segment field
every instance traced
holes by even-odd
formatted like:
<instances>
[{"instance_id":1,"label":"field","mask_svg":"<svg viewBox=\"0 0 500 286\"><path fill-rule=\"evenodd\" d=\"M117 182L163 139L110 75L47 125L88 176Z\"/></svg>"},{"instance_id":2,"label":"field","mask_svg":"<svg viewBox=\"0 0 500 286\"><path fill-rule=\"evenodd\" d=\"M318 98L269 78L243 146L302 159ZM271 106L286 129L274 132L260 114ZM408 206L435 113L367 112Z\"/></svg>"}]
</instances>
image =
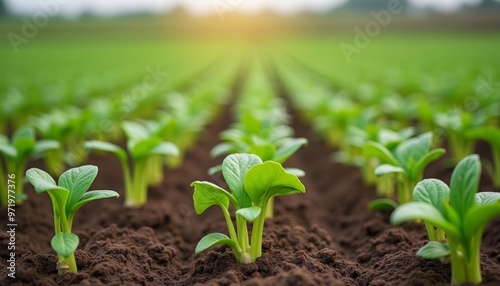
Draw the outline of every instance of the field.
<instances>
[{"instance_id":1,"label":"field","mask_svg":"<svg viewBox=\"0 0 500 286\"><path fill-rule=\"evenodd\" d=\"M405 183L405 175L374 176L373 156L365 156L363 146L379 137L382 129L392 131L391 152L404 142L427 132L433 133L429 148L446 150L445 154L431 160L415 184L425 178L437 178L448 184L458 162L473 152L481 157L479 191L498 193L500 189L500 141L491 141L482 135L500 131L500 33L492 31L384 31L348 59L340 48L343 43L353 44L355 35L347 31L258 37L253 32L246 35L193 37L180 33L163 35L159 28L148 30L150 22L137 20L145 26L129 25L130 34L118 29L98 29L109 24L97 21L66 23L62 20L43 30L15 53L8 41L0 42L0 132L3 145L23 126L33 126L37 140L49 139L58 142L60 148L29 159L21 174L9 168L7 147L0 146L2 157L1 175L16 174L15 185L25 183L26 200L1 209L6 223L15 208L15 279L9 278L12 235L4 230L1 234L1 285L409 285L449 285L453 275L449 256L442 259L426 259L415 254L430 240L423 220L412 219L400 225L391 224L392 209L370 210L367 206L375 199L387 197L401 204ZM209 169L223 163L224 156L212 156L215 145L237 139L221 132L230 129L248 132L252 146L244 153L267 154L284 139L270 140L282 129L291 138L305 138L308 142L300 147L282 166L301 169L306 175L298 177L305 187L305 193L275 198L273 218L265 219L262 254L253 264L238 263L232 248L219 245L198 254L194 251L203 236L212 232L227 233L228 228L218 207L212 207L199 216L193 205L193 181L210 181L228 190L228 185L221 173L208 174ZM75 217L72 232L80 238L74 256L79 273L58 274L58 256L50 245L55 230L51 199L46 193L37 194L24 175L25 170L34 167L45 170L56 178L66 169L87 164L98 166L99 172L90 189L116 191L121 197L95 201L81 208ZM142 132L130 134L122 130L122 122L133 122L147 130L161 130L161 139L176 144L179 156L153 157L147 183L147 202L130 201L124 163L115 155L84 141L95 140L110 142L130 153L135 142L142 139ZM500 281L500 206L495 201L492 218L486 225L480 246L480 285L498 285ZM125 160L137 174L142 165L132 156ZM240 153L244 141L227 148L226 153ZM17 23L7 22L0 31L19 29ZM381 193L384 182L389 182L391 193Z\"/></svg>"}]
</instances>

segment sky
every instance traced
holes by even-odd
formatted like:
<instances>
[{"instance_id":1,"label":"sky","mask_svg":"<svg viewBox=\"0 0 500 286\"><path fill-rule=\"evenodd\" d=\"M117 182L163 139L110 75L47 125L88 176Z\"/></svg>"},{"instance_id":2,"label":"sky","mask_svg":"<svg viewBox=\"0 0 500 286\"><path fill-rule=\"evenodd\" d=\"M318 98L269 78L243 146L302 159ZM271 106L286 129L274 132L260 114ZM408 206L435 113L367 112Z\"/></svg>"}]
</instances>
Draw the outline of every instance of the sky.
<instances>
[{"instance_id":1,"label":"sky","mask_svg":"<svg viewBox=\"0 0 500 286\"><path fill-rule=\"evenodd\" d=\"M205 15L217 12L217 6L220 10L224 8L245 12L257 12L267 8L283 14L291 14L305 10L316 11L321 11L332 8L341 4L348 0L5 0L10 9L16 13L25 14L33 14L46 7L54 7L58 13L67 16L72 16L79 15L87 10L102 15L111 15L130 12L144 11L153 12L162 12L167 11L181 3L190 12L197 15ZM481 0L410 0L415 6L420 7L430 6L442 11L454 11L463 4L468 3L476 3ZM47 5L47 3L57 3L53 6Z\"/></svg>"}]
</instances>

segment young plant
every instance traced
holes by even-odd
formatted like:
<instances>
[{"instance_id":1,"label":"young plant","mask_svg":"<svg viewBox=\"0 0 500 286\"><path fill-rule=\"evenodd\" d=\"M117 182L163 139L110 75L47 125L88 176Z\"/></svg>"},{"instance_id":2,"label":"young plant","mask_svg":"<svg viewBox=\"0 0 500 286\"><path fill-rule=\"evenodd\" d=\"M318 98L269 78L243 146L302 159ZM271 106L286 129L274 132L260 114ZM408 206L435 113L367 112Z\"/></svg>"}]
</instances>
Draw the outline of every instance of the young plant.
<instances>
[{"instance_id":1,"label":"young plant","mask_svg":"<svg viewBox=\"0 0 500 286\"><path fill-rule=\"evenodd\" d=\"M3 156L3 163L5 164L6 172L4 171L2 162L0 162L0 179L1 201L4 206L8 204L8 194L7 185L5 181L4 175L9 174L14 174L17 179L22 178L27 161L31 158L41 157L49 151L59 149L60 145L57 141L49 140L42 140L36 141L34 129L30 127L26 127L17 130L13 135L12 139L10 140L5 136L0 134L0 152ZM26 199L23 189L23 182L20 180L15 189L15 198L17 203L20 203Z\"/></svg>"},{"instance_id":2,"label":"young plant","mask_svg":"<svg viewBox=\"0 0 500 286\"><path fill-rule=\"evenodd\" d=\"M79 244L79 240L78 236L72 233L72 225L75 214L81 207L90 202L95 200L107 198L118 198L119 194L113 191L107 190L103 190L87 191L97 175L99 169L95 166L88 165L68 170L61 175L57 184L49 174L42 170L35 168L29 169L26 173L28 180L34 187L37 194L47 192L53 204L55 234L51 241L51 245L58 257L57 267L59 274L71 272L76 274L77 268L74 253Z\"/></svg>"},{"instance_id":3,"label":"young plant","mask_svg":"<svg viewBox=\"0 0 500 286\"><path fill-rule=\"evenodd\" d=\"M491 150L493 158L492 162L486 160L482 160L485 168L488 172L495 188L500 188L500 128L493 126L486 126L484 127L478 127L470 130L468 134L468 138L475 140L483 140L489 143Z\"/></svg>"},{"instance_id":4,"label":"young plant","mask_svg":"<svg viewBox=\"0 0 500 286\"><path fill-rule=\"evenodd\" d=\"M160 138L150 134L147 129L139 124L131 122L125 122L123 127L128 138L127 145L128 153L122 148L114 144L102 141L87 141L85 145L87 149L110 152L116 155L121 163L125 184L125 206L138 207L146 203L147 199L147 190L148 184L154 180L150 175L156 175L164 170L157 171L159 161L160 161L160 169L163 165L161 160L158 160L159 156L178 156L179 153L177 147L172 143L164 141Z\"/></svg>"},{"instance_id":5,"label":"young plant","mask_svg":"<svg viewBox=\"0 0 500 286\"><path fill-rule=\"evenodd\" d=\"M374 142L368 142L364 147L363 153L365 157L375 157L379 159L382 164L375 168L375 174L378 176L393 176L397 182L398 203L403 204L412 201L412 191L415 186L423 177L424 170L429 163L436 160L444 154L445 150L441 148L431 150L432 140L432 133L428 132L415 137L401 143L391 151L380 143ZM386 208L387 199L373 201L370 205L370 208L375 209ZM396 204L392 203L390 207Z\"/></svg>"},{"instance_id":6,"label":"young plant","mask_svg":"<svg viewBox=\"0 0 500 286\"><path fill-rule=\"evenodd\" d=\"M407 221L417 220L421 219L425 222L430 241L418 251L417 255L427 258L442 258L449 257L451 261L452 273L451 283L455 285L467 282L478 283L482 281L480 266L480 248L482 236L487 223L496 217L500 216L500 193L492 192L485 192L477 193L481 171L480 161L478 155L470 155L459 162L452 174L450 187L438 179L429 179L421 181L414 189L414 202L409 203L398 206L391 216L391 223L397 225Z\"/></svg>"},{"instance_id":7,"label":"young plant","mask_svg":"<svg viewBox=\"0 0 500 286\"><path fill-rule=\"evenodd\" d=\"M226 157L222 165L222 174L229 187L231 193L214 184L204 181L195 181L190 185L195 188L193 197L195 210L199 215L211 206L216 205L221 208L228 227L229 237L221 233L211 233L202 238L197 245L195 252L199 253L215 245L226 244L233 249L236 260L241 263L252 263L262 255L262 237L269 200L275 196L288 195L305 192L305 188L296 175L288 173L279 163L271 161L262 162L260 158L253 154L233 154ZM236 230L229 212L230 203L235 206ZM248 235L247 222L252 222L252 229L250 241Z\"/></svg>"}]
</instances>

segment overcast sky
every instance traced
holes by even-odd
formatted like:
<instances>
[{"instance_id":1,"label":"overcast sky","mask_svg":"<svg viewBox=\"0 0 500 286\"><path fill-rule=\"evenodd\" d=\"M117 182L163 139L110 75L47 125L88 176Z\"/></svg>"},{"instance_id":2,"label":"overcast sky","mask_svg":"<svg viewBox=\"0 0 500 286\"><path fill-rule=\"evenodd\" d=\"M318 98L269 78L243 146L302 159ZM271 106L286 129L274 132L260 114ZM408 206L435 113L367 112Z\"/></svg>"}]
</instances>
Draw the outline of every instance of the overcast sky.
<instances>
[{"instance_id":1,"label":"overcast sky","mask_svg":"<svg viewBox=\"0 0 500 286\"><path fill-rule=\"evenodd\" d=\"M85 11L89 11L100 14L107 15L111 15L126 12L145 11L162 12L170 9L180 3L191 12L200 15L214 13L216 4L231 4L235 10L250 12L254 12L269 8L275 11L288 14L304 10L308 10L319 11L337 6L347 0L5 0L10 8L17 13L29 14L34 13L39 10L43 3L66 3L57 6L62 15L78 15ZM461 5L465 3L476 3L481 0L409 0L417 6L431 6L443 11L452 11L456 9Z\"/></svg>"}]
</instances>

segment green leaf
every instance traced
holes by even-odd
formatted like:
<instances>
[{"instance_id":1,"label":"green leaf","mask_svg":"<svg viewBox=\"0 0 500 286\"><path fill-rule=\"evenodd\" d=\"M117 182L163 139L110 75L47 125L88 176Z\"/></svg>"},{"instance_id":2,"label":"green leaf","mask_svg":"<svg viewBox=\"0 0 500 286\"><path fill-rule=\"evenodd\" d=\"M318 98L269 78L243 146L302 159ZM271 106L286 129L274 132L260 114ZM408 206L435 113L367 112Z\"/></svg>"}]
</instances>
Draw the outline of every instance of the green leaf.
<instances>
[{"instance_id":1,"label":"green leaf","mask_svg":"<svg viewBox=\"0 0 500 286\"><path fill-rule=\"evenodd\" d=\"M273 144L269 143L263 143L259 144L251 145L249 149L248 148L248 153L257 155L259 157L264 161L272 160L275 155L276 151L276 147Z\"/></svg>"},{"instance_id":2,"label":"green leaf","mask_svg":"<svg viewBox=\"0 0 500 286\"><path fill-rule=\"evenodd\" d=\"M17 157L18 153L16 149L7 142L0 142L0 152L4 154L5 156L13 158Z\"/></svg>"},{"instance_id":3,"label":"green leaf","mask_svg":"<svg viewBox=\"0 0 500 286\"><path fill-rule=\"evenodd\" d=\"M87 149L95 150L113 153L114 154L122 161L127 159L127 155L125 151L120 147L114 144L102 141L98 141L93 140L85 142L84 147Z\"/></svg>"},{"instance_id":4,"label":"green leaf","mask_svg":"<svg viewBox=\"0 0 500 286\"><path fill-rule=\"evenodd\" d=\"M174 144L169 142L161 142L147 152L148 155L154 155L173 156L175 157L179 156L179 151L178 147Z\"/></svg>"},{"instance_id":5,"label":"green leaf","mask_svg":"<svg viewBox=\"0 0 500 286\"><path fill-rule=\"evenodd\" d=\"M433 206L440 211L443 216L446 216L446 212L444 204L448 204L449 202L450 189L445 183L440 180L436 179L425 179L416 185L413 191L413 200L419 202L427 203Z\"/></svg>"},{"instance_id":6,"label":"green leaf","mask_svg":"<svg viewBox=\"0 0 500 286\"><path fill-rule=\"evenodd\" d=\"M28 180L34 187L36 193L39 194L53 190L55 191L54 194L59 199L61 203L65 204L67 199L69 195L69 190L66 189L57 185L53 178L46 172L37 168L32 168L26 171L26 176Z\"/></svg>"},{"instance_id":7,"label":"green leaf","mask_svg":"<svg viewBox=\"0 0 500 286\"><path fill-rule=\"evenodd\" d=\"M72 254L74 253L77 248L79 243L79 239L78 236L72 233L66 233L60 232L60 233L54 236L51 240L51 245L55 252L60 255L64 257L68 257Z\"/></svg>"},{"instance_id":8,"label":"green leaf","mask_svg":"<svg viewBox=\"0 0 500 286\"><path fill-rule=\"evenodd\" d=\"M474 129L467 131L467 137L471 139L480 139L486 141L492 146L497 146L494 148L500 148L500 130L498 127L492 126L482 126L480 127L475 127Z\"/></svg>"},{"instance_id":9,"label":"green leaf","mask_svg":"<svg viewBox=\"0 0 500 286\"><path fill-rule=\"evenodd\" d=\"M459 216L463 218L470 207L473 206L476 192L478 188L481 169L480 161L478 155L469 155L460 161L452 173L450 187L450 204L455 209Z\"/></svg>"},{"instance_id":10,"label":"green leaf","mask_svg":"<svg viewBox=\"0 0 500 286\"><path fill-rule=\"evenodd\" d=\"M286 172L294 175L298 177L302 177L305 176L305 172L303 170L296 168L285 168L285 170Z\"/></svg>"},{"instance_id":11,"label":"green leaf","mask_svg":"<svg viewBox=\"0 0 500 286\"><path fill-rule=\"evenodd\" d=\"M389 174L398 173L405 173L405 171L403 168L392 165L386 164L381 164L383 165L379 165L374 171L376 176L381 176Z\"/></svg>"},{"instance_id":12,"label":"green leaf","mask_svg":"<svg viewBox=\"0 0 500 286\"><path fill-rule=\"evenodd\" d=\"M83 194L78 202L72 206L71 211L71 213L76 213L76 211L86 204L92 201L108 198L117 198L120 196L117 192L109 190L96 190L94 191L90 191Z\"/></svg>"},{"instance_id":13,"label":"green leaf","mask_svg":"<svg viewBox=\"0 0 500 286\"><path fill-rule=\"evenodd\" d=\"M443 229L446 233L455 237L460 237L460 232L458 228L454 225L448 222L438 209L433 206L426 203L420 202L412 202L398 206L391 216L390 220L393 225L398 225L406 221L422 219L430 223L436 227Z\"/></svg>"},{"instance_id":14,"label":"green leaf","mask_svg":"<svg viewBox=\"0 0 500 286\"><path fill-rule=\"evenodd\" d=\"M450 255L450 248L448 244L435 241L429 241L428 243L418 250L417 255L428 259L433 259L442 258L446 257Z\"/></svg>"},{"instance_id":15,"label":"green leaf","mask_svg":"<svg viewBox=\"0 0 500 286\"><path fill-rule=\"evenodd\" d=\"M383 163L399 166L400 164L388 149L379 143L372 141L368 141L364 146L362 151L363 153L363 157L367 158L371 158L373 157L377 158Z\"/></svg>"},{"instance_id":16,"label":"green leaf","mask_svg":"<svg viewBox=\"0 0 500 286\"><path fill-rule=\"evenodd\" d=\"M247 173L244 180L244 186L250 198L251 198L255 205L259 205L264 201L269 200L272 196L287 195L297 193L305 193L305 187L295 175L287 173L279 163L271 161L266 162L254 165Z\"/></svg>"},{"instance_id":17,"label":"green leaf","mask_svg":"<svg viewBox=\"0 0 500 286\"><path fill-rule=\"evenodd\" d=\"M481 192L475 194L475 204L478 205L482 205L493 204L499 201L500 201L500 193L496 192Z\"/></svg>"},{"instance_id":18,"label":"green leaf","mask_svg":"<svg viewBox=\"0 0 500 286\"><path fill-rule=\"evenodd\" d=\"M500 203L493 203L495 204L490 204L475 206L471 207L467 212L465 216L464 223L464 229L466 237L470 239L477 236L478 232L483 230L487 223L495 218L500 216Z\"/></svg>"},{"instance_id":19,"label":"green leaf","mask_svg":"<svg viewBox=\"0 0 500 286\"><path fill-rule=\"evenodd\" d=\"M136 122L123 122L122 127L128 139L139 140L147 139L150 135L147 128Z\"/></svg>"},{"instance_id":20,"label":"green leaf","mask_svg":"<svg viewBox=\"0 0 500 286\"><path fill-rule=\"evenodd\" d=\"M412 170L416 165L429 151L431 147L432 141L432 132L428 132L415 137L408 140L404 142L397 146L394 152L395 157L406 170Z\"/></svg>"},{"instance_id":21,"label":"green leaf","mask_svg":"<svg viewBox=\"0 0 500 286\"><path fill-rule=\"evenodd\" d=\"M424 170L427 166L427 165L441 157L445 152L445 150L441 148L439 148L430 151L426 154L416 163L411 171L411 178L414 179L419 177L423 174Z\"/></svg>"},{"instance_id":22,"label":"green leaf","mask_svg":"<svg viewBox=\"0 0 500 286\"><path fill-rule=\"evenodd\" d=\"M15 132L12 139L12 146L17 150L17 154L19 157L23 157L27 156L32 153L36 143L34 129L31 127L24 127L26 128L22 128Z\"/></svg>"},{"instance_id":23,"label":"green leaf","mask_svg":"<svg viewBox=\"0 0 500 286\"><path fill-rule=\"evenodd\" d=\"M98 172L98 167L91 165L85 165L77 168L73 168L63 173L60 177L58 182L59 186L66 188L70 192L68 201L66 205L66 209L68 214L76 203L78 203L83 195L89 188L93 182Z\"/></svg>"},{"instance_id":24,"label":"green leaf","mask_svg":"<svg viewBox=\"0 0 500 286\"><path fill-rule=\"evenodd\" d=\"M222 165L218 165L214 166L208 169L207 173L211 176L217 173L222 171Z\"/></svg>"},{"instance_id":25,"label":"green leaf","mask_svg":"<svg viewBox=\"0 0 500 286\"><path fill-rule=\"evenodd\" d=\"M229 199L234 203L235 201L234 197L225 190L214 184L209 182L201 181L196 181L191 184L191 187L194 187L194 191L193 198L195 210L197 214L201 214L212 205L218 205L223 208L227 209L229 206Z\"/></svg>"},{"instance_id":26,"label":"green leaf","mask_svg":"<svg viewBox=\"0 0 500 286\"><path fill-rule=\"evenodd\" d=\"M303 138L291 138L293 139L286 140L284 144L281 146L279 148L274 155L271 161L275 161L279 163L283 163L291 156L302 146L307 144L308 143L307 139Z\"/></svg>"},{"instance_id":27,"label":"green leaf","mask_svg":"<svg viewBox=\"0 0 500 286\"><path fill-rule=\"evenodd\" d=\"M251 206L253 207L242 208L236 211L236 214L242 216L246 220L249 222L253 222L261 213L261 208L256 206Z\"/></svg>"},{"instance_id":28,"label":"green leaf","mask_svg":"<svg viewBox=\"0 0 500 286\"><path fill-rule=\"evenodd\" d=\"M236 207L239 208L245 208L251 206L252 202L245 189L244 184L244 180L245 176L250 168L259 163L262 163L262 161L258 156L251 154L232 154L225 158L222 164L222 173L224 178L232 192L237 202Z\"/></svg>"},{"instance_id":29,"label":"green leaf","mask_svg":"<svg viewBox=\"0 0 500 286\"><path fill-rule=\"evenodd\" d=\"M161 139L159 138L153 137L151 138L143 139L139 140L131 139L127 142L127 147L134 161L136 161L142 158L142 157L150 155L151 150L153 150L159 143L160 145Z\"/></svg>"},{"instance_id":30,"label":"green leaf","mask_svg":"<svg viewBox=\"0 0 500 286\"><path fill-rule=\"evenodd\" d=\"M392 210L397 208L399 204L395 201L390 199L384 198L380 199L376 199L371 201L368 205L368 209L372 211L381 211Z\"/></svg>"},{"instance_id":31,"label":"green leaf","mask_svg":"<svg viewBox=\"0 0 500 286\"><path fill-rule=\"evenodd\" d=\"M40 156L47 151L51 150L55 150L61 148L61 147L60 143L54 140L41 140L37 142L36 143L33 152L32 156L36 157Z\"/></svg>"},{"instance_id":32,"label":"green leaf","mask_svg":"<svg viewBox=\"0 0 500 286\"><path fill-rule=\"evenodd\" d=\"M209 248L216 245L225 244L231 247L236 253L239 248L236 243L229 238L229 237L224 234L220 233L212 233L203 237L198 243L196 247L195 252L197 254L208 249Z\"/></svg>"},{"instance_id":33,"label":"green leaf","mask_svg":"<svg viewBox=\"0 0 500 286\"><path fill-rule=\"evenodd\" d=\"M228 143L218 143L210 152L210 156L213 158L219 157L219 156L228 154L233 153L233 145Z\"/></svg>"}]
</instances>

